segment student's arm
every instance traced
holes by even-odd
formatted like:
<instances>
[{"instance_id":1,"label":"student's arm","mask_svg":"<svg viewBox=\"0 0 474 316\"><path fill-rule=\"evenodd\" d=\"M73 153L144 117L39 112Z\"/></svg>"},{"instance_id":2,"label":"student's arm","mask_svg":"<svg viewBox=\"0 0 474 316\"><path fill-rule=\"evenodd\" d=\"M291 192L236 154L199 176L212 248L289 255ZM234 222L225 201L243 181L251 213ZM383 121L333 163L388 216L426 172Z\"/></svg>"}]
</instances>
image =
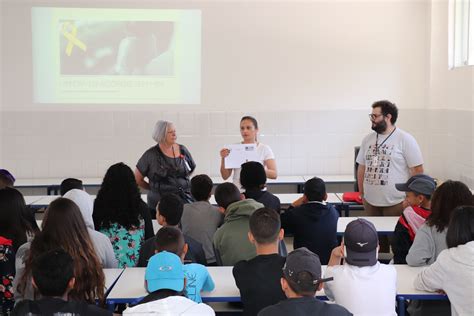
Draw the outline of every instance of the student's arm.
<instances>
[{"instance_id":1,"label":"student's arm","mask_svg":"<svg viewBox=\"0 0 474 316\"><path fill-rule=\"evenodd\" d=\"M443 282L446 278L446 273L443 267L444 258L445 250L441 253L436 261L431 265L425 269L420 273L419 273L414 282L415 289L433 292L443 290Z\"/></svg>"},{"instance_id":2,"label":"student's arm","mask_svg":"<svg viewBox=\"0 0 474 316\"><path fill-rule=\"evenodd\" d=\"M202 291L213 291L215 287L214 281L213 280L206 267L203 267L204 271L205 271L205 275L206 279L203 286Z\"/></svg>"},{"instance_id":3,"label":"student's arm","mask_svg":"<svg viewBox=\"0 0 474 316\"><path fill-rule=\"evenodd\" d=\"M277 174L278 176L277 169L276 160L274 159L268 159L264 161L265 170L267 178L272 179L277 179Z\"/></svg>"},{"instance_id":4,"label":"student's arm","mask_svg":"<svg viewBox=\"0 0 474 316\"><path fill-rule=\"evenodd\" d=\"M342 243L340 246L336 247L332 250L330 258L327 267L339 265L341 264L341 261L344 257L344 249Z\"/></svg>"},{"instance_id":5,"label":"student's arm","mask_svg":"<svg viewBox=\"0 0 474 316\"><path fill-rule=\"evenodd\" d=\"M409 233L407 228L402 225L399 220L396 226L394 232L391 242L392 249L394 254L393 259L395 264L406 264L406 257L411 246L412 242L411 242Z\"/></svg>"},{"instance_id":6,"label":"student's arm","mask_svg":"<svg viewBox=\"0 0 474 316\"><path fill-rule=\"evenodd\" d=\"M424 172L423 165L419 165L411 168L409 168L410 174L412 176L419 174L422 174Z\"/></svg>"},{"instance_id":7,"label":"student's arm","mask_svg":"<svg viewBox=\"0 0 474 316\"><path fill-rule=\"evenodd\" d=\"M430 229L425 223L417 232L413 243L409 250L408 254L406 258L407 264L411 266L422 266L428 264L435 254L434 244L434 240L429 232Z\"/></svg>"},{"instance_id":8,"label":"student's arm","mask_svg":"<svg viewBox=\"0 0 474 316\"><path fill-rule=\"evenodd\" d=\"M365 194L364 193L364 185L363 187L364 181L365 169L365 165L358 164L357 174L357 178L358 188L361 195Z\"/></svg>"}]
</instances>

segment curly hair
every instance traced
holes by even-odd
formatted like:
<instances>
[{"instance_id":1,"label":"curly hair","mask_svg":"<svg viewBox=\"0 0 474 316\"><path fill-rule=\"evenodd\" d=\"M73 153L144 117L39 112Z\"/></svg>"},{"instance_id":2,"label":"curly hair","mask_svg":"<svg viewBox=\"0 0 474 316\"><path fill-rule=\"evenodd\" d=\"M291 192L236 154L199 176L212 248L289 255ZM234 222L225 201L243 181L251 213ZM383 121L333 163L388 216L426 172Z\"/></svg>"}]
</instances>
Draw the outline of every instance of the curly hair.
<instances>
[{"instance_id":1,"label":"curly hair","mask_svg":"<svg viewBox=\"0 0 474 316\"><path fill-rule=\"evenodd\" d=\"M431 202L431 213L426 222L427 226L436 226L438 232L442 232L446 228L447 228L453 211L456 207L464 205L472 205L472 194L468 187L463 182L448 180L441 184L434 192Z\"/></svg>"},{"instance_id":2,"label":"curly hair","mask_svg":"<svg viewBox=\"0 0 474 316\"><path fill-rule=\"evenodd\" d=\"M99 302L104 303L104 298L105 278L100 261L96 253L85 224L84 220L78 207L73 201L65 198L58 198L51 203L47 209L43 223L43 227L42 231L38 233L32 242L25 264L25 270L20 279L18 290L21 293L25 293L31 278L34 259L45 252L62 247L74 260L74 275L76 279L75 285L68 296L73 300L85 301L94 304L97 298Z\"/></svg>"},{"instance_id":3,"label":"curly hair","mask_svg":"<svg viewBox=\"0 0 474 316\"><path fill-rule=\"evenodd\" d=\"M117 223L128 229L139 226L141 217L140 212L140 205L142 201L140 196L140 192L133 173L131 169L125 163L121 162L110 166L105 175L100 189L94 202L93 218L95 227L98 230L102 228L109 228L113 223Z\"/></svg>"}]
</instances>

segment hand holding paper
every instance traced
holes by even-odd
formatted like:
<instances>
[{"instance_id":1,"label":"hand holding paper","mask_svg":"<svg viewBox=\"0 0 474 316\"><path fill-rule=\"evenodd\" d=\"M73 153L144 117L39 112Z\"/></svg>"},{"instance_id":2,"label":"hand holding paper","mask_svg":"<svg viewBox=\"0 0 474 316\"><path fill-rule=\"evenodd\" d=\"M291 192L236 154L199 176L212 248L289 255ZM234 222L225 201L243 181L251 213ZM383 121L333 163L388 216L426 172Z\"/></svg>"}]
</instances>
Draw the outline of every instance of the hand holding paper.
<instances>
[{"instance_id":1,"label":"hand holding paper","mask_svg":"<svg viewBox=\"0 0 474 316\"><path fill-rule=\"evenodd\" d=\"M227 169L240 168L243 163L250 161L259 161L257 154L256 144L233 144L224 146L230 151L228 156L224 158L225 168Z\"/></svg>"}]
</instances>

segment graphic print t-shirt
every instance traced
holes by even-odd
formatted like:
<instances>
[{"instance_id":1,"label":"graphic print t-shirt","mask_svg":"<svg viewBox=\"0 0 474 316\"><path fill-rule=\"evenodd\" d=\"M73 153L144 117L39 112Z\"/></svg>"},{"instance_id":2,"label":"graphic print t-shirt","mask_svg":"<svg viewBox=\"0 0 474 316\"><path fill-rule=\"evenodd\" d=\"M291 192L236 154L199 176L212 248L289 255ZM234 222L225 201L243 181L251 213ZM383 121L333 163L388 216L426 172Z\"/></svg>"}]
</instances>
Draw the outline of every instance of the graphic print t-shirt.
<instances>
[{"instance_id":1,"label":"graphic print t-shirt","mask_svg":"<svg viewBox=\"0 0 474 316\"><path fill-rule=\"evenodd\" d=\"M215 286L213 280L208 271L206 267L200 264L194 263L184 264L184 271L186 278L186 297L198 303L202 302L201 294L200 296L201 291L213 291Z\"/></svg>"},{"instance_id":2,"label":"graphic print t-shirt","mask_svg":"<svg viewBox=\"0 0 474 316\"><path fill-rule=\"evenodd\" d=\"M364 165L366 169L364 176L364 197L370 205L379 206L391 206L399 203L403 201L406 193L398 191L395 187L396 183L405 183L409 177L409 168L423 164L423 158L419 147L414 137L402 130L397 128L389 138L389 134L385 135L378 134L377 148L376 143L377 133L372 133L365 137L356 160L360 165Z\"/></svg>"}]
</instances>

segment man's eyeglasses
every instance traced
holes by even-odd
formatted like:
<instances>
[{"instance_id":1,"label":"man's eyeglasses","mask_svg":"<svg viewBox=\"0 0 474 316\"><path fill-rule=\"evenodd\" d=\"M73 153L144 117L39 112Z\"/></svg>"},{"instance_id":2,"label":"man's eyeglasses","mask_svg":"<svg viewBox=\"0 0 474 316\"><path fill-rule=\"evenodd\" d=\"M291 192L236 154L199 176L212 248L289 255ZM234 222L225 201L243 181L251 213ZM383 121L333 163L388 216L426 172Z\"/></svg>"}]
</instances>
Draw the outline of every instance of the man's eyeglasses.
<instances>
[{"instance_id":1,"label":"man's eyeglasses","mask_svg":"<svg viewBox=\"0 0 474 316\"><path fill-rule=\"evenodd\" d=\"M374 120L381 116L385 116L382 114L368 114L370 120Z\"/></svg>"}]
</instances>

